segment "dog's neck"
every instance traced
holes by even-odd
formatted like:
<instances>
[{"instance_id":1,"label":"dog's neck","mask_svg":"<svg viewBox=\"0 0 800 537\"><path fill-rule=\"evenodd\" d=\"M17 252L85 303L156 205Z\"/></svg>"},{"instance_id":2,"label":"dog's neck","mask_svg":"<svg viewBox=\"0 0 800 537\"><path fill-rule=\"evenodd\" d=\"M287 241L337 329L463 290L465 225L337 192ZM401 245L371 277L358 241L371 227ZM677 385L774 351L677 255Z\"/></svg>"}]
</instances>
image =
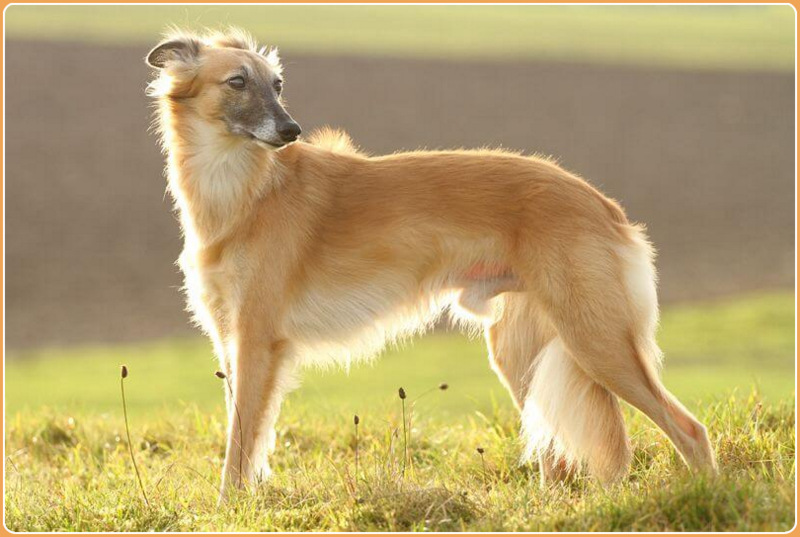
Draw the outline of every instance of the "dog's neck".
<instances>
[{"instance_id":1,"label":"dog's neck","mask_svg":"<svg viewBox=\"0 0 800 537\"><path fill-rule=\"evenodd\" d=\"M178 207L187 249L199 249L210 246L225 240L245 223L251 215L257 201L269 190L277 184L280 168L275 153L253 142L230 136L225 130L193 117L173 117L164 133L164 144L168 151L168 173L169 189Z\"/></svg>"}]
</instances>

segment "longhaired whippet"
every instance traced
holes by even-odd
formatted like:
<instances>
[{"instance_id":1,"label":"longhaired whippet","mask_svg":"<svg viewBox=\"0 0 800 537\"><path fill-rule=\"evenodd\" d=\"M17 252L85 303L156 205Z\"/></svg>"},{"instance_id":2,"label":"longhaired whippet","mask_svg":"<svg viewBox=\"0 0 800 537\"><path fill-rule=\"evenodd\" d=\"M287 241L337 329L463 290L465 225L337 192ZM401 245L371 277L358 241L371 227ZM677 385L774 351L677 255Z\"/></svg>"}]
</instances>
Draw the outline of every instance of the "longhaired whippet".
<instances>
[{"instance_id":1,"label":"longhaired whippet","mask_svg":"<svg viewBox=\"0 0 800 537\"><path fill-rule=\"evenodd\" d=\"M547 160L497 150L409 152L371 158L357 151L344 133L326 130L299 142L300 128L282 106L282 69L275 50L260 49L241 31L202 36L175 32L149 53L147 63L159 71L148 90L158 103L158 122L167 159L169 189L178 208L186 244L180 259L191 311L211 339L234 393L227 399L229 423L222 493L269 475L267 455L274 447L274 427L281 403L301 365L330 360L344 362L377 354L387 341L428 329L445 308L465 322L483 327L492 366L520 408L528 456L538 455L544 480L561 478L579 463L605 482L625 475L631 454L617 396L645 413L667 435L690 467L714 470L715 460L705 428L661 384L658 372L660 353L654 338L658 315L653 251L641 227L629 223L620 207L582 180Z\"/></svg>"}]
</instances>

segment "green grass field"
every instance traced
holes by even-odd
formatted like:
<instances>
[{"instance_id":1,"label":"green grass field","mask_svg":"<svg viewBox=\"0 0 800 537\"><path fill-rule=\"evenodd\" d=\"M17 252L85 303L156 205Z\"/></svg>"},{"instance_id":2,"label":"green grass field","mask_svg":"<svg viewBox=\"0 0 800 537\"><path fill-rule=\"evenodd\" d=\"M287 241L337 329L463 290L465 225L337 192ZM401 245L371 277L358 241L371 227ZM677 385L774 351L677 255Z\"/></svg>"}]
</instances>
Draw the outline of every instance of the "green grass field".
<instances>
[{"instance_id":1,"label":"green grass field","mask_svg":"<svg viewBox=\"0 0 800 537\"><path fill-rule=\"evenodd\" d=\"M6 9L6 36L17 39L51 39L152 45L169 23L192 28L238 25L291 53L342 54L455 59L517 60L522 59L598 62L707 69L734 69L791 71L794 67L794 10L787 6L380 6L32 6L16 5Z\"/></svg>"},{"instance_id":2,"label":"green grass field","mask_svg":"<svg viewBox=\"0 0 800 537\"><path fill-rule=\"evenodd\" d=\"M535 465L519 465L518 423L508 399L488 367L482 343L451 334L435 334L385 356L373 366L361 365L350 371L311 372L286 405L280 421L274 478L252 495L243 495L221 510L215 505L224 438L222 390L208 344L200 339L115 347L35 351L13 355L6 365L6 524L17 531L52 530L93 531L355 530L588 531L640 530L770 531L789 530L794 521L794 347L795 306L793 294L777 293L666 309L659 339L667 355L665 382L707 424L721 463L721 477L692 476L653 426L641 416L627 409L635 451L633 471L626 481L609 490L583 477L566 486L540 490ZM131 369L126 386L135 451L151 501L149 509L141 501L127 450L119 396L119 365L124 363ZM398 386L409 392L411 425L408 470L404 475ZM353 416L360 415L360 472L355 476ZM450 386L445 392L435 389L443 381ZM485 448L483 465L475 448Z\"/></svg>"}]
</instances>

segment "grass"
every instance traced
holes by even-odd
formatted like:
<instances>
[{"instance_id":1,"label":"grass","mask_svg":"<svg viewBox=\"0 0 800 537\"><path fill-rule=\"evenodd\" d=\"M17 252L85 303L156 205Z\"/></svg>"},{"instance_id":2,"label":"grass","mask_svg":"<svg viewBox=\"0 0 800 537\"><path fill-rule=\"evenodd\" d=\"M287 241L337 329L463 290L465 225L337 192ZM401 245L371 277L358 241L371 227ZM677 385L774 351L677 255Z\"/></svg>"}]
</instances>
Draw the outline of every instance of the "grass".
<instances>
[{"instance_id":1,"label":"grass","mask_svg":"<svg viewBox=\"0 0 800 537\"><path fill-rule=\"evenodd\" d=\"M76 40L103 43L133 43L152 46L169 23L188 27L238 25L282 47L289 57L293 53L337 54L423 58L506 60L544 59L705 69L730 69L786 71L794 70L795 13L791 6L341 6L36 6L14 5L6 11L6 36L16 39Z\"/></svg>"},{"instance_id":2,"label":"grass","mask_svg":"<svg viewBox=\"0 0 800 537\"><path fill-rule=\"evenodd\" d=\"M445 428L415 412L410 433L408 467L404 473L399 411L362 414L359 434L360 473L355 474L353 415L288 412L278 430L278 449L273 459L274 477L253 493L236 495L230 504L217 509L217 487L225 427L218 412L210 415L191 407L157 419L133 421L134 442L151 506L147 508L137 487L119 414L88 416L71 421L57 413L20 413L6 423L7 445L5 514L7 528L16 531L450 531L786 531L794 524L794 400L764 405L756 396L718 399L703 405L700 414L711 430L721 466L720 477L691 476L662 437L639 414L628 420L635 444L634 463L630 476L621 484L607 488L583 477L565 486L540 489L535 465L518 465L517 417L504 410L487 417L479 415ZM475 449L484 448L483 461Z\"/></svg>"},{"instance_id":3,"label":"grass","mask_svg":"<svg viewBox=\"0 0 800 537\"><path fill-rule=\"evenodd\" d=\"M225 427L220 379L205 341L168 341L123 347L33 351L14 355L6 365L6 525L15 531L299 531L303 530L638 531L774 531L790 529L794 520L794 330L795 310L793 294L777 293L671 308L664 312L660 340L667 354L666 382L708 426L723 468L720 478L690 476L667 443L642 416L627 410L636 457L629 479L609 490L584 477L569 485L541 491L535 465L519 465L518 423L508 399L487 367L483 344L445 333L426 337L406 349L392 351L373 367L358 367L349 372L313 372L283 408L273 466L277 475L252 495L243 494L223 509L216 508L216 492L223 455ZM131 370L125 382L133 446L127 444L118 383L121 362ZM132 446L151 507L144 505L128 449ZM359 415L358 436L359 471L356 476L354 413ZM408 423L402 419L398 389L404 386ZM447 391L436 389L444 380Z\"/></svg>"}]
</instances>

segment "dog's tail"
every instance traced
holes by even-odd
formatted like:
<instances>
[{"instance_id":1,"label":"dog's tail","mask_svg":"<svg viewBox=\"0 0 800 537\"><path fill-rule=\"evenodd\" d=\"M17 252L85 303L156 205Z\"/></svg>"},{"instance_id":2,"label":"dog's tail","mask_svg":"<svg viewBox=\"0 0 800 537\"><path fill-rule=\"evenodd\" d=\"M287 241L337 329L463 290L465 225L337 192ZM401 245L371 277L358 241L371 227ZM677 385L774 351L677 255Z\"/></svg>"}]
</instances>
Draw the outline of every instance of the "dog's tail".
<instances>
[{"instance_id":1,"label":"dog's tail","mask_svg":"<svg viewBox=\"0 0 800 537\"><path fill-rule=\"evenodd\" d=\"M603 481L613 481L623 476L630 460L630 449L619 404L615 396L588 376L570 356L560 337L556 337L540 353L534 362L534 368L522 414L522 430L527 443L525 454L526 460L538 456L542 466L553 460L565 461L569 467L575 468L585 462L590 472ZM542 467L541 471L544 478L553 468Z\"/></svg>"},{"instance_id":2,"label":"dog's tail","mask_svg":"<svg viewBox=\"0 0 800 537\"><path fill-rule=\"evenodd\" d=\"M332 128L328 126L325 126L316 130L309 135L308 142L317 147L331 151L335 153L357 155L365 155L354 143L348 134L341 130Z\"/></svg>"}]
</instances>

